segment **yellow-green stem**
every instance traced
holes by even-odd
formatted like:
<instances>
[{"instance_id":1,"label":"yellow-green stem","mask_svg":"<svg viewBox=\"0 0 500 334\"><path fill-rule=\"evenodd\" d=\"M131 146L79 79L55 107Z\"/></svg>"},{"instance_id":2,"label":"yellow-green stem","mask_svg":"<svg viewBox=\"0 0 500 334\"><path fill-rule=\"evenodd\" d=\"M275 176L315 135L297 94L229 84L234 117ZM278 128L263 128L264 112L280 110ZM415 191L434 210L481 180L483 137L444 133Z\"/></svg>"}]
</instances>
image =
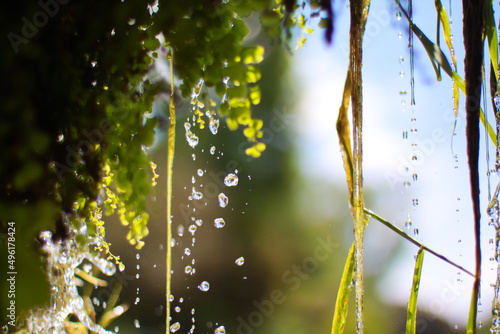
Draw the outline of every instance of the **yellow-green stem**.
<instances>
[{"instance_id":1,"label":"yellow-green stem","mask_svg":"<svg viewBox=\"0 0 500 334\"><path fill-rule=\"evenodd\" d=\"M364 24L364 5L363 0L351 0L351 25L350 34L352 89L351 99L352 103L353 127L353 188L354 196L353 200L355 217L354 218L355 267L355 280L356 312L357 332L362 334L364 329L363 314L363 296L364 292L363 275L363 237L365 225L365 220L363 196L362 153L362 76L361 72L362 64L362 40Z\"/></svg>"},{"instance_id":2,"label":"yellow-green stem","mask_svg":"<svg viewBox=\"0 0 500 334\"><path fill-rule=\"evenodd\" d=\"M171 244L172 236L171 205L172 207L172 179L175 144L175 124L176 120L175 115L174 92L173 56L172 49L169 53L168 58L170 63L171 81L171 90L169 107L170 117L170 122L168 134L168 147L167 170L167 239L166 246L167 250L166 261L166 333L168 334L170 330L170 306L171 284L172 250Z\"/></svg>"}]
</instances>

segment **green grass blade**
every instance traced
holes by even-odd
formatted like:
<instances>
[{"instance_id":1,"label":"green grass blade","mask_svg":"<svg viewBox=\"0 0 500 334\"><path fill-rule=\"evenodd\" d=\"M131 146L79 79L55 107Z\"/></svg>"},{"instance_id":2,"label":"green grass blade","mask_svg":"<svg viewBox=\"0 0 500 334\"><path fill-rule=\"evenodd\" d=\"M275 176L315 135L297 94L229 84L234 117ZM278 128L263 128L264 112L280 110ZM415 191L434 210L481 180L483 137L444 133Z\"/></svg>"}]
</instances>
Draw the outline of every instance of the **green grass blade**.
<instances>
[{"instance_id":1,"label":"green grass blade","mask_svg":"<svg viewBox=\"0 0 500 334\"><path fill-rule=\"evenodd\" d=\"M347 316L349 295L351 288L351 284L353 276L355 264L354 257L354 242L351 247L347 258L337 296L336 302L333 322L332 329L332 334L339 334L343 333L345 326Z\"/></svg>"},{"instance_id":2,"label":"green grass blade","mask_svg":"<svg viewBox=\"0 0 500 334\"><path fill-rule=\"evenodd\" d=\"M476 289L473 289L472 294L469 310L468 320L466 334L471 334L476 333L476 327L475 329L477 311L478 309L478 301L476 297L477 293Z\"/></svg>"},{"instance_id":3,"label":"green grass blade","mask_svg":"<svg viewBox=\"0 0 500 334\"><path fill-rule=\"evenodd\" d=\"M452 68L443 52L436 44L432 43L420 29L415 25L411 21L398 0L395 0L401 11L407 19L412 30L419 39L424 47L431 61L431 63L436 73L437 79L439 82L441 79L437 64L439 64L446 74L453 79L462 92L465 94L465 82ZM490 124L485 119L483 110L480 107L480 120L487 128L488 134L493 144L497 146L496 134Z\"/></svg>"},{"instance_id":4,"label":"green grass blade","mask_svg":"<svg viewBox=\"0 0 500 334\"><path fill-rule=\"evenodd\" d=\"M496 78L498 81L498 45L497 32L494 15L493 8L493 3L485 5L485 11L484 16L485 28L486 36L488 41L488 45L491 62L493 67Z\"/></svg>"},{"instance_id":5,"label":"green grass blade","mask_svg":"<svg viewBox=\"0 0 500 334\"><path fill-rule=\"evenodd\" d=\"M461 266L448 259L444 256L434 251L409 235L402 230L383 218L372 211L365 208L364 211L369 217L371 217L380 222L396 233L420 248L422 248L433 255L447 263L468 274L473 277L475 276L472 273Z\"/></svg>"},{"instance_id":6,"label":"green grass blade","mask_svg":"<svg viewBox=\"0 0 500 334\"><path fill-rule=\"evenodd\" d=\"M419 288L422 269L423 260L424 256L424 248L420 248L418 251L414 271L413 280L410 298L408 304L407 318L406 325L406 334L416 334L416 327L417 305L417 300Z\"/></svg>"}]
</instances>

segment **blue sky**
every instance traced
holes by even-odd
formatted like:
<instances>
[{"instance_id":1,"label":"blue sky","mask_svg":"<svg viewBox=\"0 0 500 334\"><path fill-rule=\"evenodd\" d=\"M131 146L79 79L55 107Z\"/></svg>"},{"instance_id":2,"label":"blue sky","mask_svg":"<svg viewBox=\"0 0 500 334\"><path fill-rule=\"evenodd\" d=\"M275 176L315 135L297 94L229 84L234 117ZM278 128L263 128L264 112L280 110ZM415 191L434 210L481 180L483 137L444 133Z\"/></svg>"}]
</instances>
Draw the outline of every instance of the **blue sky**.
<instances>
[{"instance_id":1,"label":"blue sky","mask_svg":"<svg viewBox=\"0 0 500 334\"><path fill-rule=\"evenodd\" d=\"M443 81L437 82L429 59L418 39L414 37L415 57L415 107L410 106L410 74L407 26L396 18L397 7L390 1L372 1L364 44L363 72L364 88L364 171L366 188L377 194L366 205L411 234L418 228L417 239L472 271L474 267L472 214L469 193L467 160L465 146L464 96L460 95L460 102L456 136L452 136L454 122L451 80L443 73ZM300 169L314 191L314 186L326 182L346 188L335 125L348 64L349 12L345 2L337 3L336 27L333 45L327 48L322 41L322 32L318 30L307 41L305 47L295 51L294 60L295 78L301 85L302 98L300 104L294 107L297 116L295 129ZM472 284L472 278L428 254L425 258L418 306L439 315L460 328L464 328L467 317ZM484 131L481 135L480 171L481 179L483 262L482 296L483 310L479 316L486 322L489 317L493 290L489 284L495 282L496 263L489 260L495 254L489 240L495 236L486 214L487 188ZM380 277L378 287L381 297L391 303L407 305L413 271L412 257L417 251L416 247L408 243L387 272ZM367 229L365 250L366 254L376 254L393 247L399 238L376 222L372 222ZM436 13L433 1L414 2L414 21L431 40L435 41L436 29ZM458 73L463 77L463 66L461 1L451 1L453 43L456 47ZM410 230L404 227L409 215L412 223ZM492 176L491 183L493 190L499 179ZM446 0L443 4L450 15L450 4ZM490 159L494 160L494 151L490 142ZM488 104L489 118L494 123L490 104ZM441 47L449 58L443 38ZM403 132L408 132L408 139L403 139ZM417 173L417 182L411 177ZM376 257L368 255L366 261Z\"/></svg>"}]
</instances>

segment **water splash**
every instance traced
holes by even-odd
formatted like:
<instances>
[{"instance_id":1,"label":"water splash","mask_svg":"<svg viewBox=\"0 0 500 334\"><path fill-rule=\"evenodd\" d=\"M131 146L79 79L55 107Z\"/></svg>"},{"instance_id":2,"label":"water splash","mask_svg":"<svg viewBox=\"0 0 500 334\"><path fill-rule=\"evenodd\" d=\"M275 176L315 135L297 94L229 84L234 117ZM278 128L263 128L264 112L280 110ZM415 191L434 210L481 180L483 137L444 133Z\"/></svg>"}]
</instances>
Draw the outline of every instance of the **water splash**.
<instances>
[{"instance_id":1,"label":"water splash","mask_svg":"<svg viewBox=\"0 0 500 334\"><path fill-rule=\"evenodd\" d=\"M79 221L80 225L85 227L80 229L70 228L70 238L64 242L58 241L53 243L51 231L42 231L39 236L42 245L41 249L46 258L48 279L51 286L50 306L33 310L25 321L28 332L33 334L44 333L65 333L65 319L72 314L90 331L100 334L113 334L114 332L108 331L93 322L85 310L83 298L78 293L75 277L75 270L84 260L88 260L105 274L111 276L117 271L114 264L91 253L90 246L100 246L101 241L98 237L93 238L86 235L86 226L85 222ZM81 244L82 239L87 241Z\"/></svg>"}]
</instances>

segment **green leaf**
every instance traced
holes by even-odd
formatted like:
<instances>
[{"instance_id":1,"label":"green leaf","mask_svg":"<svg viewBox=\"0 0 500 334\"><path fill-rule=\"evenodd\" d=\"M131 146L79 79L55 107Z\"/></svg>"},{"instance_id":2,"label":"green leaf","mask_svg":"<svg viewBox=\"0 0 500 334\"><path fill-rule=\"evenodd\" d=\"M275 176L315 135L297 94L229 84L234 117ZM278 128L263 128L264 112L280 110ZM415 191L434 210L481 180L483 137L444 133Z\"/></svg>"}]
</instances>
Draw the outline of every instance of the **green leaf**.
<instances>
[{"instance_id":1,"label":"green leaf","mask_svg":"<svg viewBox=\"0 0 500 334\"><path fill-rule=\"evenodd\" d=\"M407 318L406 325L406 334L416 334L416 327L417 305L417 300L420 282L423 261L424 255L424 248L420 248L418 251L414 270L413 281L412 285L410 298L408 304Z\"/></svg>"},{"instance_id":2,"label":"green leaf","mask_svg":"<svg viewBox=\"0 0 500 334\"><path fill-rule=\"evenodd\" d=\"M338 334L343 333L346 321L347 316L349 295L351 288L351 284L353 276L355 264L354 257L354 242L351 247L345 264L341 282L340 281L339 289L337 295L336 303L333 322L332 329L332 334Z\"/></svg>"},{"instance_id":3,"label":"green leaf","mask_svg":"<svg viewBox=\"0 0 500 334\"><path fill-rule=\"evenodd\" d=\"M498 45L497 32L494 15L493 8L493 3L489 4L485 4L484 23L485 21L485 30L488 42L489 51L490 55L491 63L493 67L496 78L498 82Z\"/></svg>"}]
</instances>

